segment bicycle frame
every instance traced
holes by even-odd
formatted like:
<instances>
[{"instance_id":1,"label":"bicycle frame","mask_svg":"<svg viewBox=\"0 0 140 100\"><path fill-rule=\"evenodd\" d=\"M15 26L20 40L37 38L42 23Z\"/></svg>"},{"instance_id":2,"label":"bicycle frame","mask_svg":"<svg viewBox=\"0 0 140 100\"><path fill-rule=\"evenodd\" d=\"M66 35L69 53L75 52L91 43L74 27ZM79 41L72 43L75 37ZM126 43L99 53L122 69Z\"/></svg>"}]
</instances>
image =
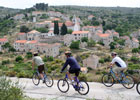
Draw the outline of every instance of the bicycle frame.
<instances>
[{"instance_id":1,"label":"bicycle frame","mask_svg":"<svg viewBox=\"0 0 140 100\"><path fill-rule=\"evenodd\" d=\"M110 74L112 74L115 79L117 79L119 83L124 83L124 81L118 80L116 76L115 73L114 73L112 68L110 68ZM125 77L125 74L122 72L119 73L121 74L120 78Z\"/></svg>"},{"instance_id":2,"label":"bicycle frame","mask_svg":"<svg viewBox=\"0 0 140 100\"><path fill-rule=\"evenodd\" d=\"M77 84L76 85L72 84L73 87L76 88L77 88L77 86L79 83L79 81L77 77L75 75L74 80ZM67 74L66 74L64 79L66 80L69 79Z\"/></svg>"}]
</instances>

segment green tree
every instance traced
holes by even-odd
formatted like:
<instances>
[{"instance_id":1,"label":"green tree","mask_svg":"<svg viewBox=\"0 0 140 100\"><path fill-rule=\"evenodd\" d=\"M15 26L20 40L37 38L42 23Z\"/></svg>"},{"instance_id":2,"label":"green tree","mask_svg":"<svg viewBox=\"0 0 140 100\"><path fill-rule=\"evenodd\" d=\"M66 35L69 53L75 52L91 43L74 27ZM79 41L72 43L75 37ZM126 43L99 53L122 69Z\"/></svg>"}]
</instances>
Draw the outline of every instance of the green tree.
<instances>
[{"instance_id":1,"label":"green tree","mask_svg":"<svg viewBox=\"0 0 140 100\"><path fill-rule=\"evenodd\" d=\"M23 56L17 56L15 60L16 62L20 62L24 60L22 57Z\"/></svg>"},{"instance_id":2,"label":"green tree","mask_svg":"<svg viewBox=\"0 0 140 100\"><path fill-rule=\"evenodd\" d=\"M110 48L111 49L115 49L116 42L112 42L109 44Z\"/></svg>"},{"instance_id":3,"label":"green tree","mask_svg":"<svg viewBox=\"0 0 140 100\"><path fill-rule=\"evenodd\" d=\"M79 49L80 41L72 41L71 45L70 46L71 49Z\"/></svg>"},{"instance_id":4,"label":"green tree","mask_svg":"<svg viewBox=\"0 0 140 100\"><path fill-rule=\"evenodd\" d=\"M65 24L64 22L61 28L61 35L66 35L67 33L67 26Z\"/></svg>"},{"instance_id":5,"label":"green tree","mask_svg":"<svg viewBox=\"0 0 140 100\"><path fill-rule=\"evenodd\" d=\"M48 33L49 30L46 28L37 28L36 30L42 33Z\"/></svg>"},{"instance_id":6,"label":"green tree","mask_svg":"<svg viewBox=\"0 0 140 100\"><path fill-rule=\"evenodd\" d=\"M83 42L88 42L88 37L82 37L81 40Z\"/></svg>"},{"instance_id":7,"label":"green tree","mask_svg":"<svg viewBox=\"0 0 140 100\"><path fill-rule=\"evenodd\" d=\"M25 26L21 26L20 28L20 32L25 32L25 33L29 32L29 28Z\"/></svg>"},{"instance_id":8,"label":"green tree","mask_svg":"<svg viewBox=\"0 0 140 100\"><path fill-rule=\"evenodd\" d=\"M67 31L68 34L72 34L73 30L72 29L68 29L68 33Z\"/></svg>"},{"instance_id":9,"label":"green tree","mask_svg":"<svg viewBox=\"0 0 140 100\"><path fill-rule=\"evenodd\" d=\"M132 51L132 53L138 53L140 51L139 48L133 48Z\"/></svg>"},{"instance_id":10,"label":"green tree","mask_svg":"<svg viewBox=\"0 0 140 100\"><path fill-rule=\"evenodd\" d=\"M58 21L54 21L54 34L60 35L59 34L59 28Z\"/></svg>"},{"instance_id":11,"label":"green tree","mask_svg":"<svg viewBox=\"0 0 140 100\"><path fill-rule=\"evenodd\" d=\"M32 58L32 52L28 52L27 51L26 56L28 59L31 58Z\"/></svg>"},{"instance_id":12,"label":"green tree","mask_svg":"<svg viewBox=\"0 0 140 100\"><path fill-rule=\"evenodd\" d=\"M96 44L97 43L93 40L89 40L87 43L89 47L94 47Z\"/></svg>"}]
</instances>

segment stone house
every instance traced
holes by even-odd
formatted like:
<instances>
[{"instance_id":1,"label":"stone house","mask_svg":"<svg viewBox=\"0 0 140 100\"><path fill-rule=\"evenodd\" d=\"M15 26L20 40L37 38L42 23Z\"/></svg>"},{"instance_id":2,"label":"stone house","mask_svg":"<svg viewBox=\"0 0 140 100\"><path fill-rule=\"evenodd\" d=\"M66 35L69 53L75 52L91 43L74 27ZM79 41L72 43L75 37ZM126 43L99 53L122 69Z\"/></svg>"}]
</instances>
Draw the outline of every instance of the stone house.
<instances>
[{"instance_id":1,"label":"stone house","mask_svg":"<svg viewBox=\"0 0 140 100\"><path fill-rule=\"evenodd\" d=\"M93 40L97 42L102 41L103 42L105 46L109 48L110 46L109 45L112 41L113 43L113 36L112 35L108 33L103 33L105 34L101 33L97 33L93 36L95 37L92 37Z\"/></svg>"},{"instance_id":2,"label":"stone house","mask_svg":"<svg viewBox=\"0 0 140 100\"><path fill-rule=\"evenodd\" d=\"M96 16L90 15L89 15L88 18L88 20L93 20L91 19Z\"/></svg>"},{"instance_id":3,"label":"stone house","mask_svg":"<svg viewBox=\"0 0 140 100\"><path fill-rule=\"evenodd\" d=\"M65 24L66 25L68 30L70 29L74 31L74 23L70 21L66 21Z\"/></svg>"},{"instance_id":4,"label":"stone house","mask_svg":"<svg viewBox=\"0 0 140 100\"><path fill-rule=\"evenodd\" d=\"M119 33L113 30L108 30L104 32L107 33L113 36L114 37L120 38L119 37Z\"/></svg>"},{"instance_id":5,"label":"stone house","mask_svg":"<svg viewBox=\"0 0 140 100\"><path fill-rule=\"evenodd\" d=\"M83 66L85 67L89 67L93 69L96 69L98 67L99 61L99 57L95 55L91 55L91 56L83 60Z\"/></svg>"},{"instance_id":6,"label":"stone house","mask_svg":"<svg viewBox=\"0 0 140 100\"><path fill-rule=\"evenodd\" d=\"M44 14L48 14L46 12L38 11L33 11L32 14L32 16L37 16L35 17L39 16L42 16Z\"/></svg>"},{"instance_id":7,"label":"stone house","mask_svg":"<svg viewBox=\"0 0 140 100\"><path fill-rule=\"evenodd\" d=\"M47 33L40 33L40 38L43 39L50 37L51 37L55 36L54 32L51 30Z\"/></svg>"},{"instance_id":8,"label":"stone house","mask_svg":"<svg viewBox=\"0 0 140 100\"><path fill-rule=\"evenodd\" d=\"M40 32L36 31L37 30L33 30L27 33L27 39L28 41L35 40L39 40Z\"/></svg>"},{"instance_id":9,"label":"stone house","mask_svg":"<svg viewBox=\"0 0 140 100\"><path fill-rule=\"evenodd\" d=\"M139 46L139 42L136 38L132 38L132 48L138 48Z\"/></svg>"},{"instance_id":10,"label":"stone house","mask_svg":"<svg viewBox=\"0 0 140 100\"><path fill-rule=\"evenodd\" d=\"M17 34L18 36L17 35L17 40L26 40L27 38L27 34L22 32Z\"/></svg>"},{"instance_id":11,"label":"stone house","mask_svg":"<svg viewBox=\"0 0 140 100\"><path fill-rule=\"evenodd\" d=\"M26 52L29 51L27 52L34 51L37 49L35 47L38 42L39 41L33 40L31 41L27 41L26 44Z\"/></svg>"},{"instance_id":12,"label":"stone house","mask_svg":"<svg viewBox=\"0 0 140 100\"><path fill-rule=\"evenodd\" d=\"M21 20L26 16L23 14L18 14L14 16L13 19L16 20Z\"/></svg>"},{"instance_id":13,"label":"stone house","mask_svg":"<svg viewBox=\"0 0 140 100\"><path fill-rule=\"evenodd\" d=\"M8 42L8 39L6 38L0 38L0 45L3 45Z\"/></svg>"},{"instance_id":14,"label":"stone house","mask_svg":"<svg viewBox=\"0 0 140 100\"><path fill-rule=\"evenodd\" d=\"M48 16L53 17L61 17L63 14L61 12L49 11L47 13Z\"/></svg>"},{"instance_id":15,"label":"stone house","mask_svg":"<svg viewBox=\"0 0 140 100\"><path fill-rule=\"evenodd\" d=\"M88 39L92 36L90 36L90 32L88 31L73 31L72 34L74 37L74 41L81 40L83 37L87 37Z\"/></svg>"},{"instance_id":16,"label":"stone house","mask_svg":"<svg viewBox=\"0 0 140 100\"><path fill-rule=\"evenodd\" d=\"M2 45L3 45L8 42L7 38L0 38L0 51L4 50L2 49Z\"/></svg>"},{"instance_id":17,"label":"stone house","mask_svg":"<svg viewBox=\"0 0 140 100\"><path fill-rule=\"evenodd\" d=\"M44 54L48 57L49 56L55 57L59 55L59 52L60 44L56 43L54 44L42 43L38 43L36 46L36 51L42 53L46 53Z\"/></svg>"},{"instance_id":18,"label":"stone house","mask_svg":"<svg viewBox=\"0 0 140 100\"><path fill-rule=\"evenodd\" d=\"M16 51L25 52L27 48L26 47L27 40L17 40L16 42L15 40L14 47L16 50Z\"/></svg>"},{"instance_id":19,"label":"stone house","mask_svg":"<svg viewBox=\"0 0 140 100\"><path fill-rule=\"evenodd\" d=\"M50 21L43 21L45 22L40 22L36 23L34 27L38 28L42 28L47 26L50 27L52 22Z\"/></svg>"}]
</instances>

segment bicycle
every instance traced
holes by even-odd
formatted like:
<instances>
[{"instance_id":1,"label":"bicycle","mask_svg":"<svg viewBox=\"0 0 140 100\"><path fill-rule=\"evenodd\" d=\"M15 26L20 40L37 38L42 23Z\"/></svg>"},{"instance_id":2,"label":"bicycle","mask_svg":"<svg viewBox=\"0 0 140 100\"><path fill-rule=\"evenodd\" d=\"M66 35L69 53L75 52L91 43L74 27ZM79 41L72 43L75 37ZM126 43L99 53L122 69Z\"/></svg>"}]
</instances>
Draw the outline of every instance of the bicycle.
<instances>
[{"instance_id":1,"label":"bicycle","mask_svg":"<svg viewBox=\"0 0 140 100\"><path fill-rule=\"evenodd\" d=\"M89 86L87 82L83 81L79 81L77 77L76 76L72 78L74 78L74 83L72 85L75 90L79 92L78 93L82 95L86 95L89 91ZM69 84L68 79L69 81L68 75L66 74L64 79L59 79L57 83L57 86L59 90L63 93L66 93L69 89ZM84 93L84 91L85 91L85 92Z\"/></svg>"},{"instance_id":2,"label":"bicycle","mask_svg":"<svg viewBox=\"0 0 140 100\"><path fill-rule=\"evenodd\" d=\"M140 82L138 82L136 88L137 91L140 96Z\"/></svg>"},{"instance_id":3,"label":"bicycle","mask_svg":"<svg viewBox=\"0 0 140 100\"><path fill-rule=\"evenodd\" d=\"M35 86L39 85L41 79L40 76L39 71L36 69L32 77L32 82L33 80L34 85L37 85ZM53 78L45 73L45 72L44 70L43 74L45 81L46 86L51 87L52 87L54 82L53 83Z\"/></svg>"},{"instance_id":4,"label":"bicycle","mask_svg":"<svg viewBox=\"0 0 140 100\"><path fill-rule=\"evenodd\" d=\"M116 81L114 80L116 80L124 86L125 88L130 89L134 87L135 83L133 78L129 75L125 75L123 71L121 71L120 75L121 76L117 78L117 77L113 71L111 66L110 69L109 73L103 75L102 78L102 82L105 86L110 87L115 84Z\"/></svg>"}]
</instances>

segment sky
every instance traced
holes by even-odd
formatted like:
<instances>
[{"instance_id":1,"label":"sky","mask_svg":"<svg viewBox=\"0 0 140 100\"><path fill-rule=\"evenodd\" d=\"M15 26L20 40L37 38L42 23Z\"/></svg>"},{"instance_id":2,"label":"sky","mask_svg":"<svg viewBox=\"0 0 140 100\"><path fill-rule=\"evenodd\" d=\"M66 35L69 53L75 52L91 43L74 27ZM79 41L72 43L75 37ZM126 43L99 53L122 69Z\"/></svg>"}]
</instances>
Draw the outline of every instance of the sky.
<instances>
[{"instance_id":1,"label":"sky","mask_svg":"<svg viewBox=\"0 0 140 100\"><path fill-rule=\"evenodd\" d=\"M29 8L36 4L37 3L48 3L50 5L73 5L86 6L90 6L105 7L115 7L119 6L122 7L139 7L140 9L140 0L0 0L0 6L12 8L18 8L22 9Z\"/></svg>"}]
</instances>

